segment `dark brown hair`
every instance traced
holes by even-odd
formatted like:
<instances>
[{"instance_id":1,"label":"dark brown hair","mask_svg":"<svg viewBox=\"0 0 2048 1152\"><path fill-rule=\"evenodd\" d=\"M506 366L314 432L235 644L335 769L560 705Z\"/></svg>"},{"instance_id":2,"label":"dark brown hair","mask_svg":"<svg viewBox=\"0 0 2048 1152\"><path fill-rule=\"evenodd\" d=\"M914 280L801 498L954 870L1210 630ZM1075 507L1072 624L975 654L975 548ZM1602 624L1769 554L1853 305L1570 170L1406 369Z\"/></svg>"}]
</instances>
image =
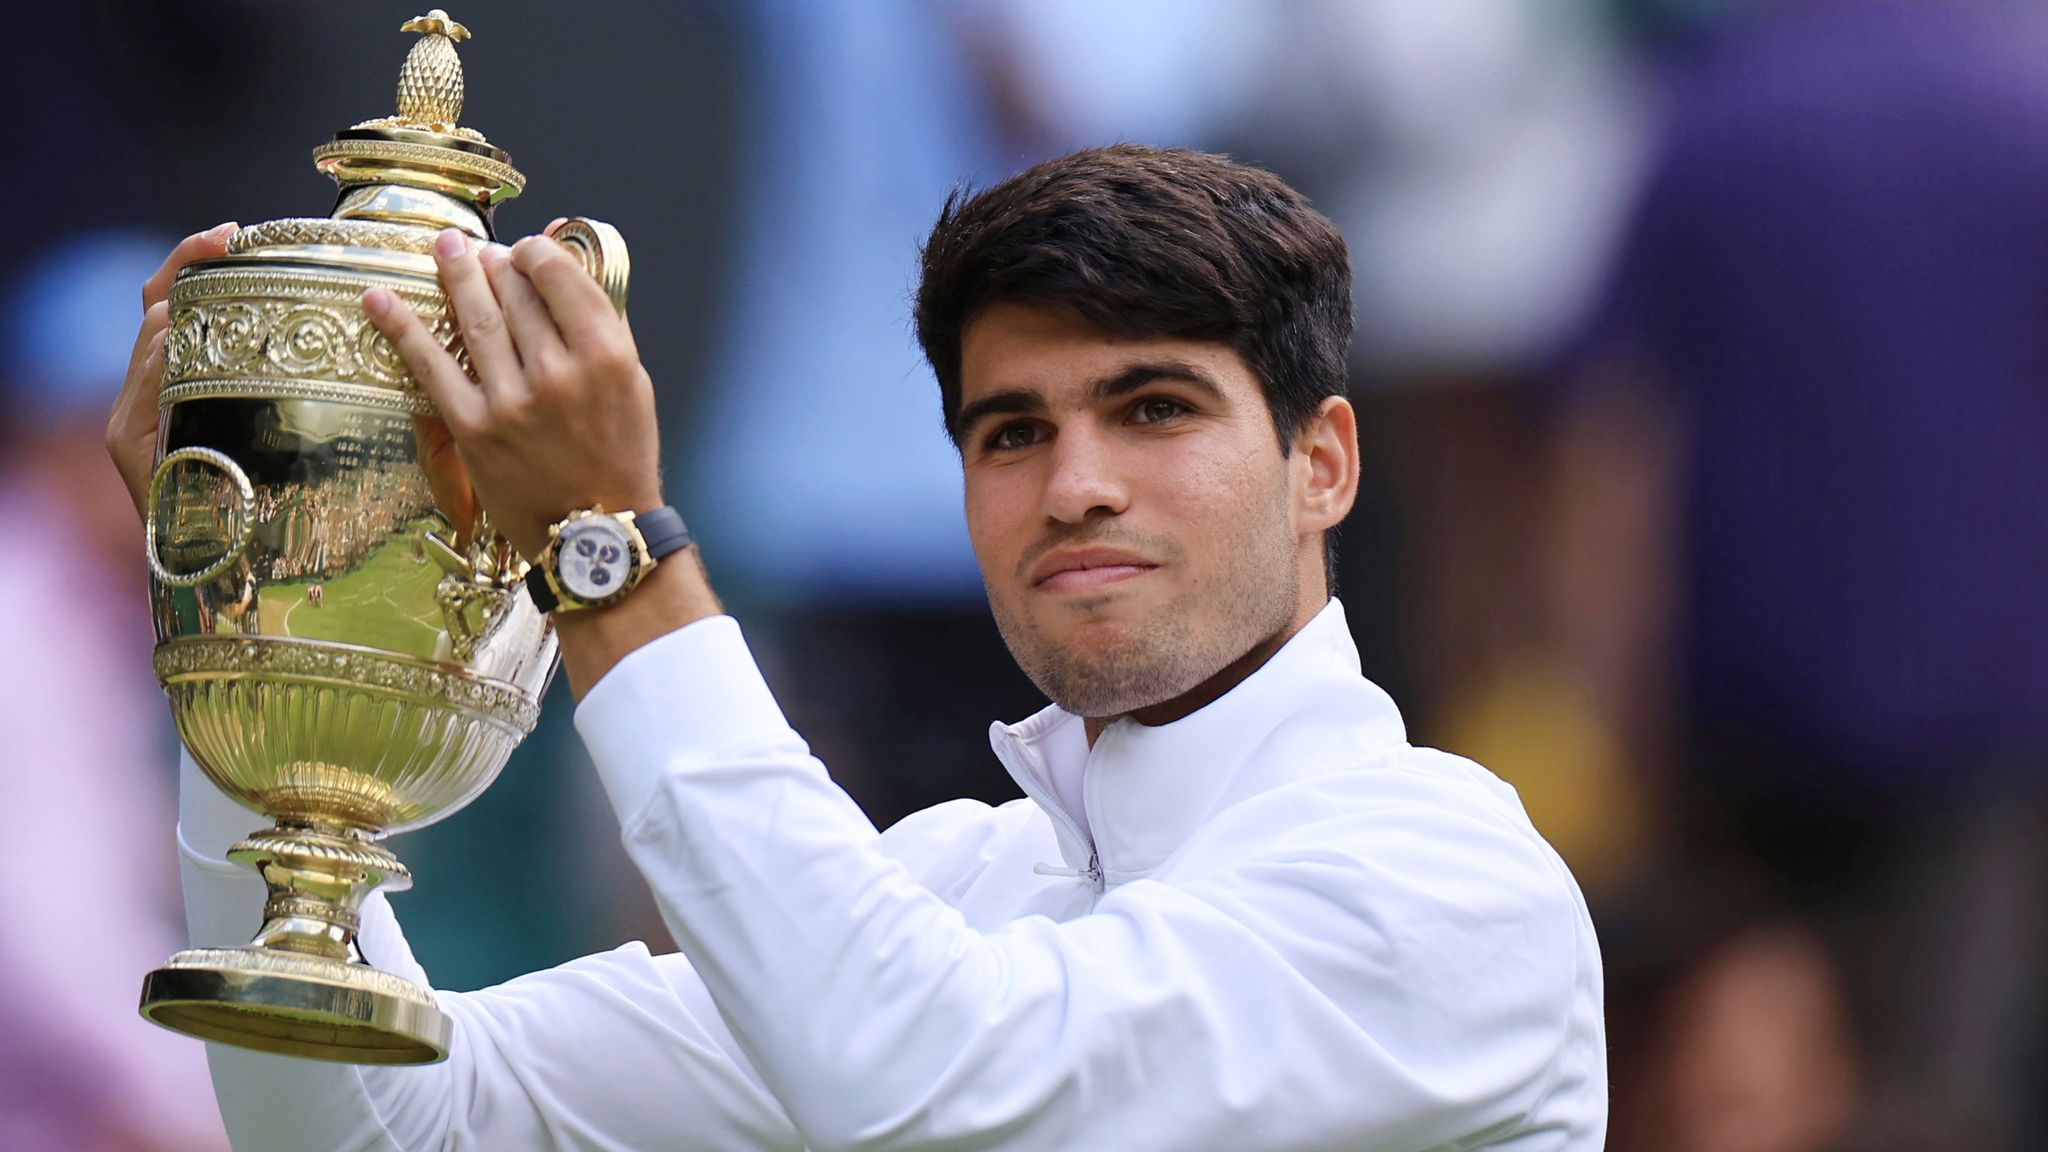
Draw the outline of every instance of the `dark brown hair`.
<instances>
[{"instance_id":1,"label":"dark brown hair","mask_svg":"<svg viewBox=\"0 0 2048 1152\"><path fill-rule=\"evenodd\" d=\"M915 313L916 335L939 381L946 427L957 441L963 331L982 311L999 302L1068 307L1104 330L1123 336L1166 336L1223 342L1239 353L1262 386L1283 452L1325 398L1346 393L1346 354L1352 324L1351 281L1346 247L1335 226L1276 176L1211 153L1120 144L1050 160L981 192L954 191L922 249Z\"/></svg>"}]
</instances>

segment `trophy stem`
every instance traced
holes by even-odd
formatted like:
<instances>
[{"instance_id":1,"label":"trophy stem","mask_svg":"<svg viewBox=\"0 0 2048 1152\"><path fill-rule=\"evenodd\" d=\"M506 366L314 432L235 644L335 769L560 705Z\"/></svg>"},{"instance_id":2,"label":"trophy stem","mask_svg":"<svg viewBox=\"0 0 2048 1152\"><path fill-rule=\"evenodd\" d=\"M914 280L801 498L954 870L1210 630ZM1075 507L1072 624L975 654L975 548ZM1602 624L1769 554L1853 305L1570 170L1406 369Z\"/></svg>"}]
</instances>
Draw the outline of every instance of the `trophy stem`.
<instances>
[{"instance_id":1,"label":"trophy stem","mask_svg":"<svg viewBox=\"0 0 2048 1152\"><path fill-rule=\"evenodd\" d=\"M230 848L227 859L255 870L269 887L264 923L251 945L358 963L366 962L356 944L362 900L380 885L396 892L411 887L410 871L388 850L370 840L364 831L339 824L282 821Z\"/></svg>"},{"instance_id":2,"label":"trophy stem","mask_svg":"<svg viewBox=\"0 0 2048 1152\"><path fill-rule=\"evenodd\" d=\"M362 1064L422 1064L446 1058L451 1026L429 990L368 965L356 943L362 900L380 886L399 891L411 885L409 870L364 830L341 823L284 819L232 846L227 858L256 870L270 889L262 927L248 947L198 948L180 952L146 979L140 1011L166 1028L208 1040L300 1057Z\"/></svg>"}]
</instances>

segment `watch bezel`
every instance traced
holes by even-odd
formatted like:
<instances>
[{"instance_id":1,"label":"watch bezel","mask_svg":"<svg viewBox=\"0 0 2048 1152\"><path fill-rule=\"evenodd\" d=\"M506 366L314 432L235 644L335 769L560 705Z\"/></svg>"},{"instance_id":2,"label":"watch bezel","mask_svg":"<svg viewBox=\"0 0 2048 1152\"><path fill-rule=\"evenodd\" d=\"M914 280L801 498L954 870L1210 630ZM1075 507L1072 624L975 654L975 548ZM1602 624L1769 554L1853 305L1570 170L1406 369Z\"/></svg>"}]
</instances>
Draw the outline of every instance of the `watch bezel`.
<instances>
[{"instance_id":1,"label":"watch bezel","mask_svg":"<svg viewBox=\"0 0 2048 1152\"><path fill-rule=\"evenodd\" d=\"M574 512L549 527L549 544L543 553L542 567L558 602L555 611L602 608L618 602L635 589L645 575L657 562L648 555L644 539L637 526L634 512L612 513L599 506ZM629 555L629 564L624 578L618 588L598 598L586 598L567 587L561 575L561 564L565 530L575 523L594 518L607 518L620 527Z\"/></svg>"}]
</instances>

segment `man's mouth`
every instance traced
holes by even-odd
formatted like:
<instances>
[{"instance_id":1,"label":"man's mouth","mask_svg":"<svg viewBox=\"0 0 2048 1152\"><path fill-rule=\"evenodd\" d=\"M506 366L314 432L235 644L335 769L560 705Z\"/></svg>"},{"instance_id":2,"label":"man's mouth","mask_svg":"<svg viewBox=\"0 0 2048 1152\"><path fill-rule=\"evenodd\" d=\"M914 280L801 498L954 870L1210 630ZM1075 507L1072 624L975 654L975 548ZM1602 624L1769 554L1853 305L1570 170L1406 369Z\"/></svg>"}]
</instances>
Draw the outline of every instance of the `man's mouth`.
<instances>
[{"instance_id":1,"label":"man's mouth","mask_svg":"<svg viewBox=\"0 0 2048 1152\"><path fill-rule=\"evenodd\" d=\"M1097 592L1145 574L1157 568L1157 564L1129 551L1111 548L1090 547L1055 551L1042 558L1029 572L1029 582L1034 589L1059 594L1081 594Z\"/></svg>"}]
</instances>

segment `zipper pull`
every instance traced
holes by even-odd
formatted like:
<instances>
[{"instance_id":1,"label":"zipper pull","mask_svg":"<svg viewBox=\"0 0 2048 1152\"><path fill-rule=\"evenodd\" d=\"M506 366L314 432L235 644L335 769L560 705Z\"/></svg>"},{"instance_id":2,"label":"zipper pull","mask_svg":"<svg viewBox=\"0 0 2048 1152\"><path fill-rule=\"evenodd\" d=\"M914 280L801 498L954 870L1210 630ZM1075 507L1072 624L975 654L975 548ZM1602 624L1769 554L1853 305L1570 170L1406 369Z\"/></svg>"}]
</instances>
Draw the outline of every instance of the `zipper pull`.
<instances>
[{"instance_id":1,"label":"zipper pull","mask_svg":"<svg viewBox=\"0 0 2048 1152\"><path fill-rule=\"evenodd\" d=\"M1092 851L1086 868L1077 869L1046 863L1034 864L1033 874L1085 880L1099 892L1105 884L1097 853Z\"/></svg>"}]
</instances>

